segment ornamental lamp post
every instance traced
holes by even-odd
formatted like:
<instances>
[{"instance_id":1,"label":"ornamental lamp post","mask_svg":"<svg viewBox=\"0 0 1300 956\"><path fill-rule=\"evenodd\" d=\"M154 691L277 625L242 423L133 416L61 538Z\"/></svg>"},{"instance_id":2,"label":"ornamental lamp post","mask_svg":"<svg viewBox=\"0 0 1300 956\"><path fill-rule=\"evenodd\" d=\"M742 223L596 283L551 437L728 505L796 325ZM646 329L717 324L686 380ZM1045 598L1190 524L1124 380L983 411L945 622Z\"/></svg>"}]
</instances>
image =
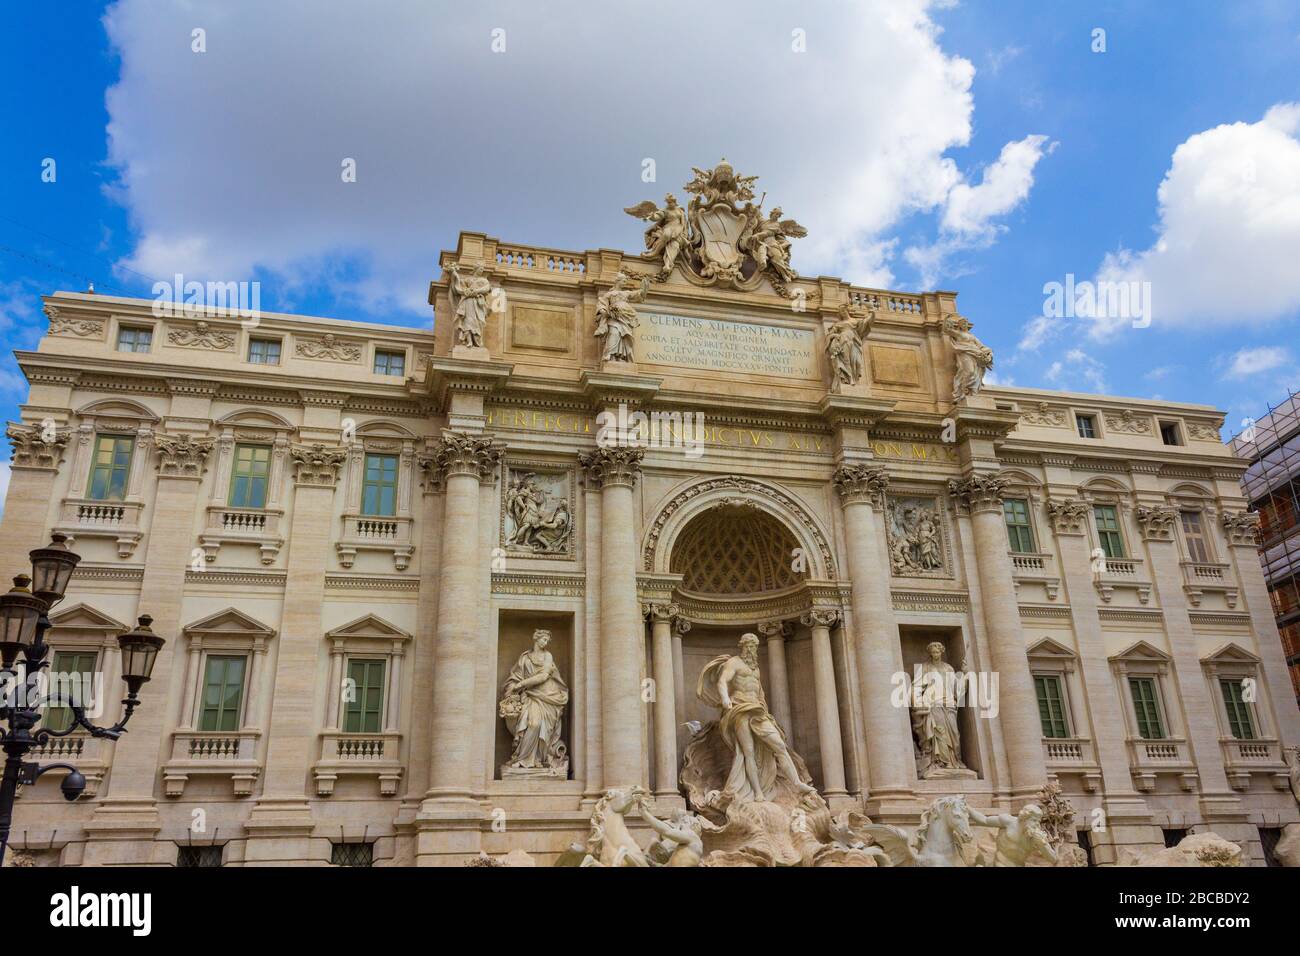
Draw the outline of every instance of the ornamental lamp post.
<instances>
[{"instance_id":1,"label":"ornamental lamp post","mask_svg":"<svg viewBox=\"0 0 1300 956\"><path fill-rule=\"evenodd\" d=\"M79 729L93 737L117 740L139 703L139 689L149 681L158 653L166 641L151 631L152 617L140 615L137 627L117 637L122 659L122 676L127 688L122 719L110 727L97 727L86 718L84 708L75 701L65 702L74 719L66 730L35 729L50 698L40 688L40 671L48 666L44 636L50 627L49 610L63 600L68 583L81 557L67 548L65 535L55 533L49 546L30 551L33 574L15 576L13 589L0 596L0 721L8 725L0 736L5 756L3 776L0 780L0 861L2 865L10 831L14 804L19 785L33 785L43 773L57 769L69 771L60 785L65 799L75 801L85 789L85 777L73 766L62 762L43 766L23 759L30 749L44 747L51 738L64 737ZM20 653L22 657L21 673L16 666Z\"/></svg>"}]
</instances>

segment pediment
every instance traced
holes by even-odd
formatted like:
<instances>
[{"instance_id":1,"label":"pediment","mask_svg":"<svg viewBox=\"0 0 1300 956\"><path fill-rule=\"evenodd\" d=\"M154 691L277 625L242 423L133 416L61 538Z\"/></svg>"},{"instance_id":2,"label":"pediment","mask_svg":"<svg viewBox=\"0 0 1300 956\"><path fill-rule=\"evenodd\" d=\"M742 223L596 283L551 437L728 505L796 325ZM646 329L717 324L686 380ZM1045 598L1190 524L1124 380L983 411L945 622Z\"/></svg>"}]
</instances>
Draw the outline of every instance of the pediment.
<instances>
[{"instance_id":1,"label":"pediment","mask_svg":"<svg viewBox=\"0 0 1300 956\"><path fill-rule=\"evenodd\" d=\"M1053 639L1044 637L1027 649L1027 656L1031 658L1049 658L1065 660L1074 660L1077 656L1073 650Z\"/></svg>"},{"instance_id":2,"label":"pediment","mask_svg":"<svg viewBox=\"0 0 1300 956\"><path fill-rule=\"evenodd\" d=\"M1202 663L1233 664L1243 664L1256 665L1260 663L1260 658L1254 654L1234 643L1229 642L1202 659Z\"/></svg>"},{"instance_id":3,"label":"pediment","mask_svg":"<svg viewBox=\"0 0 1300 956\"><path fill-rule=\"evenodd\" d=\"M53 627L68 630L109 631L120 633L128 631L129 626L83 603L79 603L62 609L50 616L50 622Z\"/></svg>"},{"instance_id":4,"label":"pediment","mask_svg":"<svg viewBox=\"0 0 1300 956\"><path fill-rule=\"evenodd\" d=\"M1166 663L1172 659L1167 653L1145 641L1138 641L1123 651L1108 658L1113 662L1119 661L1150 662L1158 661Z\"/></svg>"},{"instance_id":5,"label":"pediment","mask_svg":"<svg viewBox=\"0 0 1300 956\"><path fill-rule=\"evenodd\" d=\"M364 616L330 631L326 634L326 638L375 638L387 640L409 640L412 635L374 614L368 614Z\"/></svg>"},{"instance_id":6,"label":"pediment","mask_svg":"<svg viewBox=\"0 0 1300 956\"><path fill-rule=\"evenodd\" d=\"M207 635L226 634L230 635L271 637L275 634L275 630L246 614L234 608L228 608L183 627L185 633L199 633Z\"/></svg>"}]
</instances>

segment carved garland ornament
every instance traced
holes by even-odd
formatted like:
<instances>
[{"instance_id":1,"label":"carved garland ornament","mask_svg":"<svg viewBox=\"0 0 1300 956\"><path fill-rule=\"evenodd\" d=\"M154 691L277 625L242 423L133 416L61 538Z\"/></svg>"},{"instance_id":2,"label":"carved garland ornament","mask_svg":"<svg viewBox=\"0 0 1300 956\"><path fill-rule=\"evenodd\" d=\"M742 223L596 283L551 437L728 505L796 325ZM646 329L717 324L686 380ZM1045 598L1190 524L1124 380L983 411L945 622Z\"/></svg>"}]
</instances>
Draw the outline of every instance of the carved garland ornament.
<instances>
[{"instance_id":1,"label":"carved garland ornament","mask_svg":"<svg viewBox=\"0 0 1300 956\"><path fill-rule=\"evenodd\" d=\"M837 566L826 537L804 507L787 494L761 483L735 475L699 482L684 490L665 505L659 512L649 532L643 551L643 565L645 570L652 571L659 539L670 518L684 505L702 494L719 489L735 490L742 495L764 498L782 507L797 518L799 523L814 541L822 558L828 578L838 578Z\"/></svg>"},{"instance_id":2,"label":"carved garland ornament","mask_svg":"<svg viewBox=\"0 0 1300 956\"><path fill-rule=\"evenodd\" d=\"M63 316L58 308L48 305L43 309L49 320L48 335L68 335L82 337L101 336L104 331L104 324L101 320L89 319L79 319Z\"/></svg>"},{"instance_id":3,"label":"carved garland ornament","mask_svg":"<svg viewBox=\"0 0 1300 956\"><path fill-rule=\"evenodd\" d=\"M196 478L202 475L206 459L214 444L213 440L205 438L195 438L185 434L170 436L160 434L155 437L155 444L159 452L158 472L161 476L184 477Z\"/></svg>"},{"instance_id":4,"label":"carved garland ornament","mask_svg":"<svg viewBox=\"0 0 1300 956\"><path fill-rule=\"evenodd\" d=\"M298 339L295 348L296 354L309 359L348 362L358 362L361 358L361 348L355 344L341 342L330 332L319 339Z\"/></svg>"},{"instance_id":5,"label":"carved garland ornament","mask_svg":"<svg viewBox=\"0 0 1300 956\"><path fill-rule=\"evenodd\" d=\"M1149 416L1135 416L1131 409L1122 409L1118 414L1107 414L1104 419L1108 429L1117 432L1133 434L1149 434L1151 430L1151 421Z\"/></svg>"},{"instance_id":6,"label":"carved garland ornament","mask_svg":"<svg viewBox=\"0 0 1300 956\"><path fill-rule=\"evenodd\" d=\"M1087 503L1079 499L1066 499L1068 500L1050 501L1046 502L1046 511L1056 534L1070 534L1074 535L1083 534L1089 510Z\"/></svg>"},{"instance_id":7,"label":"carved garland ornament","mask_svg":"<svg viewBox=\"0 0 1300 956\"><path fill-rule=\"evenodd\" d=\"M70 436L69 429L48 429L37 426L13 425L7 429L6 434L13 447L12 465L18 467L54 468L59 462Z\"/></svg>"},{"instance_id":8,"label":"carved garland ornament","mask_svg":"<svg viewBox=\"0 0 1300 956\"><path fill-rule=\"evenodd\" d=\"M170 328L167 334L168 341L176 346L216 350L228 350L234 348L235 338L231 333L211 328L207 322L200 321L192 328Z\"/></svg>"}]
</instances>

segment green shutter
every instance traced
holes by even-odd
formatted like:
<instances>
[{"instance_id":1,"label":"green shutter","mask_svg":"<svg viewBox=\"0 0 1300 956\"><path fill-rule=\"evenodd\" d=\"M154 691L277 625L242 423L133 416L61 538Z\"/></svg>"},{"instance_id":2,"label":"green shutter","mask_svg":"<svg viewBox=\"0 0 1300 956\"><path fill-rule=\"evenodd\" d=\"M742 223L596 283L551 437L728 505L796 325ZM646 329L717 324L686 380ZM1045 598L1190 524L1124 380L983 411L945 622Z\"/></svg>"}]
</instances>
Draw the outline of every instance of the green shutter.
<instances>
[{"instance_id":1,"label":"green shutter","mask_svg":"<svg viewBox=\"0 0 1300 956\"><path fill-rule=\"evenodd\" d=\"M1063 696L1059 678L1055 676L1035 676L1034 679L1044 738L1064 738L1069 736L1068 722L1066 719Z\"/></svg>"},{"instance_id":2,"label":"green shutter","mask_svg":"<svg viewBox=\"0 0 1300 956\"><path fill-rule=\"evenodd\" d=\"M54 674L78 674L90 676L94 673L97 660L97 652L89 651L57 651L54 655L50 670L51 682L50 691L73 689L54 685ZM66 730L73 724L73 713L69 706L52 706L47 709L43 722L43 728L58 732ZM84 696L84 694L75 695L75 703L83 707L90 703Z\"/></svg>"},{"instance_id":3,"label":"green shutter","mask_svg":"<svg viewBox=\"0 0 1300 956\"><path fill-rule=\"evenodd\" d=\"M368 454L365 458L362 504L362 513L366 515L379 516L391 516L396 514L396 501L398 458L394 455Z\"/></svg>"},{"instance_id":4,"label":"green shutter","mask_svg":"<svg viewBox=\"0 0 1300 956\"><path fill-rule=\"evenodd\" d=\"M344 731L350 733L379 733L382 729L382 712L384 692L385 661L380 659L351 659L349 663L348 675L352 683L353 696L346 703Z\"/></svg>"},{"instance_id":5,"label":"green shutter","mask_svg":"<svg viewBox=\"0 0 1300 956\"><path fill-rule=\"evenodd\" d=\"M1121 559L1125 557L1122 535L1120 534L1118 515L1116 507L1111 505L1098 505L1093 508L1099 543L1107 558Z\"/></svg>"},{"instance_id":6,"label":"green shutter","mask_svg":"<svg viewBox=\"0 0 1300 956\"><path fill-rule=\"evenodd\" d=\"M1220 685L1227 713L1230 731L1234 739L1249 740L1255 739L1253 724L1248 704L1244 701L1242 693L1242 680L1220 679Z\"/></svg>"},{"instance_id":7,"label":"green shutter","mask_svg":"<svg viewBox=\"0 0 1300 956\"><path fill-rule=\"evenodd\" d=\"M266 503L271 448L264 446L239 444L235 448L229 501L230 507L245 508L264 508Z\"/></svg>"},{"instance_id":8,"label":"green shutter","mask_svg":"<svg viewBox=\"0 0 1300 956\"><path fill-rule=\"evenodd\" d=\"M134 438L105 435L98 435L96 439L86 497L95 500L121 500L125 498L134 444Z\"/></svg>"},{"instance_id":9,"label":"green shutter","mask_svg":"<svg viewBox=\"0 0 1300 956\"><path fill-rule=\"evenodd\" d=\"M1165 734L1160 716L1155 687L1154 678L1130 678L1129 682L1133 701L1139 736L1145 739L1163 739Z\"/></svg>"},{"instance_id":10,"label":"green shutter","mask_svg":"<svg viewBox=\"0 0 1300 956\"><path fill-rule=\"evenodd\" d=\"M242 656L209 656L206 661L200 730L207 731L234 731L239 729L240 713L246 658Z\"/></svg>"},{"instance_id":11,"label":"green shutter","mask_svg":"<svg viewBox=\"0 0 1300 956\"><path fill-rule=\"evenodd\" d=\"M1035 550L1028 513L1027 502L1023 499L1006 499L1004 503L1004 513L1008 534L1010 550L1017 553L1031 553Z\"/></svg>"}]
</instances>

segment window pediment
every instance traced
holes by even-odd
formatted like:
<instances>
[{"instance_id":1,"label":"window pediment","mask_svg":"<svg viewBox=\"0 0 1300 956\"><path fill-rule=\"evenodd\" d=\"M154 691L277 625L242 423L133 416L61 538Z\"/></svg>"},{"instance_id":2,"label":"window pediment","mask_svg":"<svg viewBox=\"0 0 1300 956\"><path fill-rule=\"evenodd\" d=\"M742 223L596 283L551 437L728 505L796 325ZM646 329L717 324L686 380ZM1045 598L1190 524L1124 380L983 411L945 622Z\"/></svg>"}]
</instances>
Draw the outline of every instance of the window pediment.
<instances>
[{"instance_id":1,"label":"window pediment","mask_svg":"<svg viewBox=\"0 0 1300 956\"><path fill-rule=\"evenodd\" d=\"M275 630L233 607L218 612L183 627L182 631L187 634L209 636L230 636L270 638L275 635Z\"/></svg>"},{"instance_id":2,"label":"window pediment","mask_svg":"<svg viewBox=\"0 0 1300 956\"><path fill-rule=\"evenodd\" d=\"M50 623L52 627L64 630L90 631L120 633L130 630L129 626L83 603L79 603L60 610L55 614L50 616Z\"/></svg>"}]
</instances>

